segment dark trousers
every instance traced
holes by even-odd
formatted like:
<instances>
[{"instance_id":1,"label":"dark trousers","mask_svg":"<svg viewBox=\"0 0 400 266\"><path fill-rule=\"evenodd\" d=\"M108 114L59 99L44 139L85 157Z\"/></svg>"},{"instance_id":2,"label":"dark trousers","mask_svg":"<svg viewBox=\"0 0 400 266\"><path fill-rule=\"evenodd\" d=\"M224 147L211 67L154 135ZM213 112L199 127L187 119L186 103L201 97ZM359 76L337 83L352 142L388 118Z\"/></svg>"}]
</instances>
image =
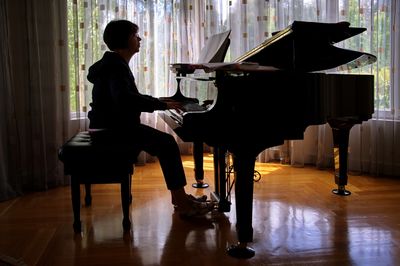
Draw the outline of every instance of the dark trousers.
<instances>
[{"instance_id":1,"label":"dark trousers","mask_svg":"<svg viewBox=\"0 0 400 266\"><path fill-rule=\"evenodd\" d=\"M186 179L182 162L179 148L173 136L169 134L148 126L141 124L130 129L112 130L104 130L91 132L91 136L94 142L98 141L103 143L111 142L117 145L122 145L132 150L133 153L143 151L157 157L161 166L167 187L170 190L180 189L186 185Z\"/></svg>"}]
</instances>

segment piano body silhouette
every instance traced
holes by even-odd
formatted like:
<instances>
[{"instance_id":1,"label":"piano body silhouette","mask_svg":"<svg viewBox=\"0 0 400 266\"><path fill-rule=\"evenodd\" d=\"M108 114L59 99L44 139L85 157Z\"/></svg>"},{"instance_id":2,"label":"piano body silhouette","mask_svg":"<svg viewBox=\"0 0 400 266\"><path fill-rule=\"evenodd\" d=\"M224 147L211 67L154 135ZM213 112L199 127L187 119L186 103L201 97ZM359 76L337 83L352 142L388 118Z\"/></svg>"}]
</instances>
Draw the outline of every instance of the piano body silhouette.
<instances>
[{"instance_id":1,"label":"piano body silhouette","mask_svg":"<svg viewBox=\"0 0 400 266\"><path fill-rule=\"evenodd\" d=\"M333 131L335 172L334 177L337 188L332 191L339 195L351 195L345 187L347 183L347 160L349 132L353 126L371 118L374 111L374 75L364 75L329 73L322 72L342 65L348 69L368 65L376 61L376 57L370 54L338 48L334 44L363 32L364 28L350 27L349 22L325 23L294 21L290 26L278 32L258 46L244 54L233 63L215 67L215 83L218 95L209 109L201 111L185 112L181 115L170 110L163 113L164 119L183 141L203 141L214 149L215 191L212 196L218 201L219 211L229 211L230 203L226 201L225 156L228 151L232 155L235 178L236 227L238 243L229 247L227 251L232 257L248 258L254 256L255 251L247 244L253 241L252 214L253 192L253 178L256 156L267 148L283 144L284 140L303 139L304 130L309 126L329 123ZM192 73L193 69L200 68L210 70L210 64L198 65L175 65L175 70L180 76ZM259 66L245 63L256 62Z\"/></svg>"}]
</instances>

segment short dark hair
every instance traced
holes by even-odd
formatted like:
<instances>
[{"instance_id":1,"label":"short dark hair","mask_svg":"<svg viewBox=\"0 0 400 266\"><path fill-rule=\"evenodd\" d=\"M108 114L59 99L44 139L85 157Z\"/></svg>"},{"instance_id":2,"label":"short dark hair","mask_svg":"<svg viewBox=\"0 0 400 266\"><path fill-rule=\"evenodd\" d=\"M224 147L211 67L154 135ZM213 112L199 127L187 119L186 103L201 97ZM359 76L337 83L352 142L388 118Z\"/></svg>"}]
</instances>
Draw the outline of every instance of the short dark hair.
<instances>
[{"instance_id":1,"label":"short dark hair","mask_svg":"<svg viewBox=\"0 0 400 266\"><path fill-rule=\"evenodd\" d=\"M132 34L136 34L138 31L138 26L130 21L126 20L113 20L108 23L105 28L103 35L103 39L109 49L111 50L128 48L128 41Z\"/></svg>"}]
</instances>

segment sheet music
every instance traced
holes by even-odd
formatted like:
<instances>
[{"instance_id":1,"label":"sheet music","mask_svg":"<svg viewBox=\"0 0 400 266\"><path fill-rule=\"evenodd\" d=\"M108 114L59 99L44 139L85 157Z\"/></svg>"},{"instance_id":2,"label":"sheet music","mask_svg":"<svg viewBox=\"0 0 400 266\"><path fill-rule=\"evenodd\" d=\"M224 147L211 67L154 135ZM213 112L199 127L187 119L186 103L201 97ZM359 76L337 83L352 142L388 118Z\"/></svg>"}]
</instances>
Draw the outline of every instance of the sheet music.
<instances>
[{"instance_id":1,"label":"sheet music","mask_svg":"<svg viewBox=\"0 0 400 266\"><path fill-rule=\"evenodd\" d=\"M222 62L223 62L225 55L226 46L229 44L228 39L228 38L230 34L230 30L223 32L212 36L208 39L201 51L198 60L199 63Z\"/></svg>"},{"instance_id":2,"label":"sheet music","mask_svg":"<svg viewBox=\"0 0 400 266\"><path fill-rule=\"evenodd\" d=\"M226 54L226 51L229 45L229 40L230 30L214 35L209 38L200 52L200 54L196 64L223 62ZM186 65L189 70L194 63L184 62L175 63L171 64L172 67L176 67L180 66L182 70Z\"/></svg>"}]
</instances>

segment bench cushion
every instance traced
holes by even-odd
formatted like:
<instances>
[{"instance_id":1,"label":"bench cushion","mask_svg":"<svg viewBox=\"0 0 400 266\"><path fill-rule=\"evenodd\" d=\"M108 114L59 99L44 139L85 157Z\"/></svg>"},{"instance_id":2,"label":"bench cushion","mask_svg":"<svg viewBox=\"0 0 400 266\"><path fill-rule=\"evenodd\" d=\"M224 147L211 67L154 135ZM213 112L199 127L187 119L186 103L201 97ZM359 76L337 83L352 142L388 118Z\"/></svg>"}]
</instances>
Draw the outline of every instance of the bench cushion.
<instances>
[{"instance_id":1,"label":"bench cushion","mask_svg":"<svg viewBox=\"0 0 400 266\"><path fill-rule=\"evenodd\" d=\"M120 175L133 174L133 167L138 155L140 151L123 144L120 140L115 142L111 139L102 139L94 141L88 131L78 133L65 143L59 150L59 158L64 164L64 172L68 175L89 175L96 175L97 178ZM103 182L107 183L108 179Z\"/></svg>"}]
</instances>

